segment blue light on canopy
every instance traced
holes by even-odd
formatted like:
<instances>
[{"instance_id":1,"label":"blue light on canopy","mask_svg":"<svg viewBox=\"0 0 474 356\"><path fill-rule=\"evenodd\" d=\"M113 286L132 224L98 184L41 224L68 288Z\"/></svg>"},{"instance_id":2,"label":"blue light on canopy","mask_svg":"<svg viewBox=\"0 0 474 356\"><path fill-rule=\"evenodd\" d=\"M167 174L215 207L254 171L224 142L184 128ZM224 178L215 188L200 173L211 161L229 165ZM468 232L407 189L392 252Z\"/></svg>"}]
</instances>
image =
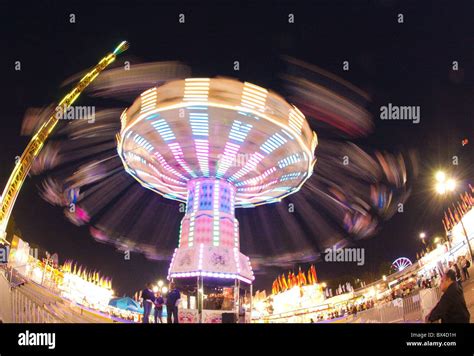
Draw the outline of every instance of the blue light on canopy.
<instances>
[{"instance_id":1,"label":"blue light on canopy","mask_svg":"<svg viewBox=\"0 0 474 356\"><path fill-rule=\"evenodd\" d=\"M151 124L161 136L164 141L169 141L175 139L175 137L170 127L166 121L167 120L161 119L151 123Z\"/></svg>"},{"instance_id":2,"label":"blue light on canopy","mask_svg":"<svg viewBox=\"0 0 474 356\"><path fill-rule=\"evenodd\" d=\"M160 117L160 114L158 113L156 114L154 114L149 116L144 120L150 120L155 119Z\"/></svg>"},{"instance_id":3,"label":"blue light on canopy","mask_svg":"<svg viewBox=\"0 0 474 356\"><path fill-rule=\"evenodd\" d=\"M208 119L209 121L208 114L206 113L199 113L193 112L189 114L190 119L189 120L191 125L192 131L194 136L203 136L207 137L209 134L209 130L208 125L209 127Z\"/></svg>"},{"instance_id":4,"label":"blue light on canopy","mask_svg":"<svg viewBox=\"0 0 474 356\"><path fill-rule=\"evenodd\" d=\"M238 142L244 142L248 134L252 127L252 125L250 124L242 123L241 121L235 120L232 126L230 131L229 138Z\"/></svg>"},{"instance_id":5,"label":"blue light on canopy","mask_svg":"<svg viewBox=\"0 0 474 356\"><path fill-rule=\"evenodd\" d=\"M134 139L135 142L141 146L146 150L149 152L151 152L154 148L148 141L141 136L137 134L135 134Z\"/></svg>"},{"instance_id":6,"label":"blue light on canopy","mask_svg":"<svg viewBox=\"0 0 474 356\"><path fill-rule=\"evenodd\" d=\"M294 172L290 173L283 175L280 179L281 182L298 178L301 174L301 172Z\"/></svg>"},{"instance_id":7,"label":"blue light on canopy","mask_svg":"<svg viewBox=\"0 0 474 356\"><path fill-rule=\"evenodd\" d=\"M283 168L295 163L299 162L301 159L300 155L298 154L293 154L289 156L278 162L278 164L279 168Z\"/></svg>"},{"instance_id":8,"label":"blue light on canopy","mask_svg":"<svg viewBox=\"0 0 474 356\"><path fill-rule=\"evenodd\" d=\"M275 133L262 144L260 148L266 153L269 154L287 142L287 140L283 137L277 133Z\"/></svg>"}]
</instances>

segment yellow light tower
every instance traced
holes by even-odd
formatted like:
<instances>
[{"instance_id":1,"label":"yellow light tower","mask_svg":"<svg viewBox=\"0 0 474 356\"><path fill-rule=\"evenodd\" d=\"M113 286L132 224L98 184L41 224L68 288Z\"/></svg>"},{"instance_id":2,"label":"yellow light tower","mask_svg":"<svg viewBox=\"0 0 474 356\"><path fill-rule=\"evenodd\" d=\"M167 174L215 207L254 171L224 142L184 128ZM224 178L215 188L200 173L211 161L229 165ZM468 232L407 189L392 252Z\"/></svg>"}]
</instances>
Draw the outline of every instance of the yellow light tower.
<instances>
[{"instance_id":1,"label":"yellow light tower","mask_svg":"<svg viewBox=\"0 0 474 356\"><path fill-rule=\"evenodd\" d=\"M128 42L123 41L116 47L114 51L105 57L90 71L82 78L79 82L59 103L51 117L43 124L31 139L20 159L16 164L12 173L9 178L1 197L0 222L0 243L6 243L6 230L8 222L16 200L22 185L25 180L33 162L40 152L49 136L52 132L58 123L62 113L75 102L78 97L91 82L109 65L115 60L117 55L125 51L128 47Z\"/></svg>"}]
</instances>

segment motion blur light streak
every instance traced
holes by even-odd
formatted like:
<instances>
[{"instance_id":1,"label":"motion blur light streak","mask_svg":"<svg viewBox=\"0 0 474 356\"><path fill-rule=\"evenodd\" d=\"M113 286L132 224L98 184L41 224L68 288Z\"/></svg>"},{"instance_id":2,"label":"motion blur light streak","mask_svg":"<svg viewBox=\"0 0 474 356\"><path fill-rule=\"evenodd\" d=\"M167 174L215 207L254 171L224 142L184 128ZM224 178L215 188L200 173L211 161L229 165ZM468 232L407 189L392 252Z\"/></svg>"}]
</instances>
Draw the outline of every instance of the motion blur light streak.
<instances>
[{"instance_id":1,"label":"motion blur light streak","mask_svg":"<svg viewBox=\"0 0 474 356\"><path fill-rule=\"evenodd\" d=\"M37 128L30 140L26 148L15 164L15 166L7 182L3 193L0 197L0 240L5 241L6 235L6 230L13 208L22 186L35 160L39 155L47 140L54 130L61 119L65 117L68 110L81 94L97 77L102 72L112 63L115 61L117 55L128 49L128 42L122 41L115 49L115 50L104 57L89 71L84 74L76 85L63 97L55 108L54 113L46 120L42 117L31 125L26 122L25 127L30 128L34 127Z\"/></svg>"},{"instance_id":2,"label":"motion blur light streak","mask_svg":"<svg viewBox=\"0 0 474 356\"><path fill-rule=\"evenodd\" d=\"M410 194L410 181L418 170L414 153L392 153L364 149L347 140L367 136L373 128L371 116L364 107L368 105L368 96L360 90L328 73L297 60L287 59L288 71L281 75L283 82L282 90L295 106L290 116L291 130L284 127L248 152L241 152L240 140L246 140L256 128L244 124L258 125L258 116L265 107L261 105L269 93L245 83L244 94L240 99L238 115L249 119L223 118L234 122L233 131L213 133L207 125L214 110L222 110L226 105L209 106L205 111L203 104L212 94L207 80L186 81L186 101L191 112L189 130L195 137L188 148L174 145L172 138L182 134L182 130L166 129L161 120L167 119L166 112L154 112L148 103L160 101L148 95L144 115L148 115L149 135L154 131L167 143L172 156L155 147L147 164L141 163L142 168L130 167L125 171L115 148L115 136L129 118L123 108L97 110L94 125L81 120L66 123L47 146L34 166L34 173L43 176L42 196L51 203L65 207L66 216L77 224L88 224L95 240L113 244L119 249L139 252L152 259L169 260L173 254L180 220L185 212L179 205L148 190L161 190L169 198L186 202L187 183L192 177L190 167L206 176L235 177L235 187L250 197L262 190L269 190L262 195L269 202L285 193L272 188L294 186L290 182L306 179L309 170L301 169L276 176L276 170L288 163L300 164L309 158L306 151L299 156L285 155L274 165L261 168L266 156L283 149L289 143L296 143L300 117L305 114L312 129L318 132L315 173L302 185L299 193L291 195L280 203L254 209L240 209L235 212L240 228L240 249L251 258L255 273L267 266L291 266L297 263L315 261L326 247L350 245L356 240L368 238L378 231L381 222L396 214L399 203L404 203ZM131 104L133 100L152 86L158 91L175 79L182 79L190 73L186 66L172 62L134 65L129 72L117 69L106 71L93 85L91 95L106 103L113 99L123 100L136 111L139 103ZM225 141L220 157L207 146L214 135ZM163 174L155 184L142 180L143 188L129 175L139 176L145 174L158 178L157 171ZM129 162L138 157L145 148L136 143L123 158ZM247 199L236 202L236 206L251 207L259 202ZM243 165L234 168L237 156L249 153ZM180 152L186 155L191 149L197 161L186 162ZM75 192L75 212L70 212L71 191ZM138 124L136 120L127 131L133 136ZM210 161L217 158L219 163L216 167ZM176 105L175 110L185 109Z\"/></svg>"}]
</instances>

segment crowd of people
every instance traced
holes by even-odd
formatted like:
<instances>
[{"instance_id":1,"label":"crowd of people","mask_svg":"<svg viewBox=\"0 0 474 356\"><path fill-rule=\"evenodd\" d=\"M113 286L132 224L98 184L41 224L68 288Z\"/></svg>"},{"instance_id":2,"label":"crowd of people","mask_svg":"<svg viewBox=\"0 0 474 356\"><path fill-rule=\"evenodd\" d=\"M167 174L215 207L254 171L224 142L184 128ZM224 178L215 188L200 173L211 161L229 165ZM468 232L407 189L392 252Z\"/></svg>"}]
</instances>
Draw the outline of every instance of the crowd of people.
<instances>
[{"instance_id":1,"label":"crowd of people","mask_svg":"<svg viewBox=\"0 0 474 356\"><path fill-rule=\"evenodd\" d=\"M316 320L310 318L310 322L329 320L350 315L357 315L358 312L364 311L372 308L376 305L389 302L399 298L404 298L422 289L435 288L439 288L443 294L438 303L426 318L426 322L434 322L439 320L445 323L469 323L470 315L464 297L462 283L470 278L469 271L471 263L468 257L464 256L460 256L454 261L452 261L445 267L449 267L444 273L437 268L427 271L422 274L418 275L414 273L406 277L384 297L376 302L372 299L368 299L360 303L351 305L348 304L338 309L325 313L321 313L316 316Z\"/></svg>"},{"instance_id":2,"label":"crowd of people","mask_svg":"<svg viewBox=\"0 0 474 356\"><path fill-rule=\"evenodd\" d=\"M456 281L465 281L469 279L470 277L469 272L468 270L471 264L469 260L466 256L459 256L457 260L454 262L450 262L449 267L449 268L454 270L455 271Z\"/></svg>"},{"instance_id":3,"label":"crowd of people","mask_svg":"<svg viewBox=\"0 0 474 356\"><path fill-rule=\"evenodd\" d=\"M170 282L169 290L166 296L162 296L160 291L154 292L153 291L151 282L147 284L141 294L142 303L144 311L142 322L145 323L149 323L151 313L154 308L154 323L162 323L163 306L166 306L167 316L167 323L179 323L179 313L178 309L181 295L174 282Z\"/></svg>"},{"instance_id":4,"label":"crowd of people","mask_svg":"<svg viewBox=\"0 0 474 356\"><path fill-rule=\"evenodd\" d=\"M400 288L392 290L391 300L398 298L403 298L420 289L424 289L440 287L444 273L436 267L419 275L413 274L404 280L399 284ZM449 270L453 270L455 274L456 282L460 284L470 278L469 272L469 268L471 264L469 259L465 256L460 256L454 261L450 261L446 267Z\"/></svg>"},{"instance_id":5,"label":"crowd of people","mask_svg":"<svg viewBox=\"0 0 474 356\"><path fill-rule=\"evenodd\" d=\"M375 306L375 301L372 299L368 299L360 303L356 304L355 303L351 305L347 304L338 308L329 311L324 313L318 313L315 321L312 317L310 320L311 323L318 322L326 320L332 320L338 318L340 318L351 315L357 315L357 313L367 310Z\"/></svg>"},{"instance_id":6,"label":"crowd of people","mask_svg":"<svg viewBox=\"0 0 474 356\"><path fill-rule=\"evenodd\" d=\"M401 285L400 289L392 291L390 298L393 299L407 296L417 289L439 288L443 294L437 304L426 317L425 322L432 322L440 321L443 323L469 323L470 319L470 315L465 301L462 283L470 279L469 270L471 263L468 257L460 255L455 261L448 262L448 268L444 273L436 268L424 273L417 278L416 283L408 283L413 280L414 275L406 281L409 282Z\"/></svg>"}]
</instances>

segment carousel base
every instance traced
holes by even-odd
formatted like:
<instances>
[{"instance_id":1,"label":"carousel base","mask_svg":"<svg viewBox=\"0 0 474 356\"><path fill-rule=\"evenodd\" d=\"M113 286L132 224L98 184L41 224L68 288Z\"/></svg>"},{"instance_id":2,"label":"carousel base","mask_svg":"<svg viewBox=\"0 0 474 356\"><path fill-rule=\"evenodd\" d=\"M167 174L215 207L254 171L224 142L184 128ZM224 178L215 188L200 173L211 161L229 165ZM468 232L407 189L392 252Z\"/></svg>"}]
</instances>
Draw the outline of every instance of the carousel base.
<instances>
[{"instance_id":1,"label":"carousel base","mask_svg":"<svg viewBox=\"0 0 474 356\"><path fill-rule=\"evenodd\" d=\"M206 245L201 243L191 247L181 247L176 249L171 262L168 275L168 279L196 277L203 277L221 279L236 279L251 285L254 277L249 258L235 248L223 246L214 246Z\"/></svg>"}]
</instances>

